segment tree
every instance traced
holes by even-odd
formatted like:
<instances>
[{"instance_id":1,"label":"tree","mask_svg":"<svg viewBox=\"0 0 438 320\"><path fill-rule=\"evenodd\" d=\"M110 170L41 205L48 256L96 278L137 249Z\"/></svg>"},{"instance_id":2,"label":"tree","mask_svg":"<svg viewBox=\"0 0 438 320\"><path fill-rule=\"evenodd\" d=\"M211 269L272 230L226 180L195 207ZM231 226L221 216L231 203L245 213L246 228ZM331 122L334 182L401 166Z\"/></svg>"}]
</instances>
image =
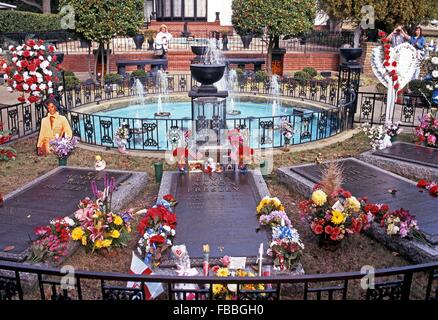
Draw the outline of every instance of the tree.
<instances>
[{"instance_id":1,"label":"tree","mask_svg":"<svg viewBox=\"0 0 438 320\"><path fill-rule=\"evenodd\" d=\"M296 35L301 34L313 28L316 12L316 0L233 0L232 5L232 22L235 29L238 34L243 35L248 33L259 34L265 34L263 39L267 44L268 49L267 56L267 69L269 74L272 74L271 64L272 62L272 54L274 46L278 46L280 37L284 35Z\"/></svg>"},{"instance_id":2,"label":"tree","mask_svg":"<svg viewBox=\"0 0 438 320\"><path fill-rule=\"evenodd\" d=\"M319 0L319 5L322 10L328 14L331 19L339 21L349 21L355 23L359 23L365 15L361 10L363 6L372 6L374 10L376 28L389 32L397 25L404 25L408 28L428 21L429 19L436 18L438 11L436 4L436 0Z\"/></svg>"},{"instance_id":3,"label":"tree","mask_svg":"<svg viewBox=\"0 0 438 320\"><path fill-rule=\"evenodd\" d=\"M100 46L102 61L102 75L101 80L103 85L105 43L107 46L107 70L109 70L109 59L110 55L109 44L113 37L119 35L129 35L137 32L143 23L143 0L126 0L122 1L104 0L62 0L59 5L71 5L75 11L75 30L88 40L98 42Z\"/></svg>"}]
</instances>

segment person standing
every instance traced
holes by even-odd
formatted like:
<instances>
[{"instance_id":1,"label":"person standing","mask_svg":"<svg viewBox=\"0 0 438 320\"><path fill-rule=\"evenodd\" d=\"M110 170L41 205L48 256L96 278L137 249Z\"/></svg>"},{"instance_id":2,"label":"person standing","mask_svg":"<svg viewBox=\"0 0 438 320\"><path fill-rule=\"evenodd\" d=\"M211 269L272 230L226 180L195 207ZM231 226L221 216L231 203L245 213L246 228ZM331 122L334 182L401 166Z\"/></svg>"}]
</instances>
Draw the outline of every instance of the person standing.
<instances>
[{"instance_id":1,"label":"person standing","mask_svg":"<svg viewBox=\"0 0 438 320\"><path fill-rule=\"evenodd\" d=\"M392 47L395 47L407 41L407 40L403 34L405 33L402 27L400 26L398 26L388 37L388 38L391 42Z\"/></svg>"},{"instance_id":2,"label":"person standing","mask_svg":"<svg viewBox=\"0 0 438 320\"><path fill-rule=\"evenodd\" d=\"M405 40L409 41L410 44L416 49L417 53L418 64L417 65L416 70L412 79L414 80L419 79L421 66L421 61L424 60L425 56L425 49L426 41L421 27L417 26L414 31L414 35L410 36L402 29L401 32Z\"/></svg>"},{"instance_id":3,"label":"person standing","mask_svg":"<svg viewBox=\"0 0 438 320\"><path fill-rule=\"evenodd\" d=\"M155 42L155 46L156 50L160 50L161 52L160 59L165 59L167 60L167 54L169 45L169 43L173 38L172 34L168 32L168 30L167 26L163 24L163 25L160 26L160 32L156 35ZM166 61L164 68L165 72L167 69L167 61Z\"/></svg>"}]
</instances>

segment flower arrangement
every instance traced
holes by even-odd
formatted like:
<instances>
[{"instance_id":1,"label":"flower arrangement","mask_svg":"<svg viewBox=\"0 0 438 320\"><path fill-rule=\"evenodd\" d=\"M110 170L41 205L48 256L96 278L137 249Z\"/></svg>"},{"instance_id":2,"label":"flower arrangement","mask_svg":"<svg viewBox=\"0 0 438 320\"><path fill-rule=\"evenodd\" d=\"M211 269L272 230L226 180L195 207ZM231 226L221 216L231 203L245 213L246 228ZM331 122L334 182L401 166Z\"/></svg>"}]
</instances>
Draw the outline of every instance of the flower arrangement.
<instances>
[{"instance_id":1,"label":"flower arrangement","mask_svg":"<svg viewBox=\"0 0 438 320\"><path fill-rule=\"evenodd\" d=\"M262 215L260 216L259 221L260 225L264 226L277 227L282 225L283 224L287 226L288 227L292 227L292 223L287 215L284 211L272 211L271 213Z\"/></svg>"},{"instance_id":2,"label":"flower arrangement","mask_svg":"<svg viewBox=\"0 0 438 320\"><path fill-rule=\"evenodd\" d=\"M272 239L267 250L267 255L272 257L274 262L274 268L281 271L291 270L299 261L304 246L297 231L293 228L290 220L285 211L285 209L281 202L278 198L265 197L260 202L256 209L257 213L260 215L259 222L261 226L268 226L272 228Z\"/></svg>"},{"instance_id":3,"label":"flower arrangement","mask_svg":"<svg viewBox=\"0 0 438 320\"><path fill-rule=\"evenodd\" d=\"M127 140L129 139L129 130L126 125L127 124L123 123L122 126L117 129L115 133L116 141L117 145L119 146L123 146L127 144Z\"/></svg>"},{"instance_id":4,"label":"flower arrangement","mask_svg":"<svg viewBox=\"0 0 438 320\"><path fill-rule=\"evenodd\" d=\"M384 59L383 65L385 68L387 74L392 81L393 88L397 91L400 89L400 85L398 81L399 80L399 76L397 68L397 61L393 58L395 57L395 53L391 47L390 42L388 38L386 33L382 31L379 31L378 36L379 36L382 47Z\"/></svg>"},{"instance_id":5,"label":"flower arrangement","mask_svg":"<svg viewBox=\"0 0 438 320\"><path fill-rule=\"evenodd\" d=\"M400 126L400 122L393 123L389 122L387 122L384 127L385 131L385 134L393 139L394 138L398 136L402 131L401 127Z\"/></svg>"},{"instance_id":6,"label":"flower arrangement","mask_svg":"<svg viewBox=\"0 0 438 320\"><path fill-rule=\"evenodd\" d=\"M364 209L366 203L362 200L357 199L347 191L340 189L335 193L327 194L322 189L316 189L312 194L311 199L307 201L303 201L300 206L303 217L308 219L312 232L319 237L322 244L325 241L335 243L339 243L349 235L356 234L369 227L370 220Z\"/></svg>"},{"instance_id":7,"label":"flower arrangement","mask_svg":"<svg viewBox=\"0 0 438 320\"><path fill-rule=\"evenodd\" d=\"M402 238L406 237L413 234L417 229L418 231L418 226L417 221L408 213L410 212L403 209L400 209L390 213L389 212L384 215L381 221L381 226L386 228L386 233L391 236L398 235Z\"/></svg>"},{"instance_id":8,"label":"flower arrangement","mask_svg":"<svg viewBox=\"0 0 438 320\"><path fill-rule=\"evenodd\" d=\"M18 92L22 95L18 96L18 101L24 103L35 103L50 97L57 91L62 91L63 87L59 85L60 80L58 74L61 69L55 54L56 49L54 46L45 44L43 40L35 40L29 39L25 44L18 46L9 45L10 58L8 56L9 64L4 64L5 73L4 77L7 82L9 92Z\"/></svg>"},{"instance_id":9,"label":"flower arrangement","mask_svg":"<svg viewBox=\"0 0 438 320\"><path fill-rule=\"evenodd\" d=\"M137 250L142 257L143 255L146 264L153 264L158 265L163 253L173 244L173 239L176 234L176 224L177 222L176 215L172 212L177 204L176 198L169 194L163 197L163 199L157 201L157 204L153 207L146 210L146 214L139 223L138 228L141 237L138 243Z\"/></svg>"},{"instance_id":10,"label":"flower arrangement","mask_svg":"<svg viewBox=\"0 0 438 320\"><path fill-rule=\"evenodd\" d=\"M11 132L3 129L3 124L0 122L0 161L4 161L15 160L17 156L17 153L15 149L11 147L2 147L1 145L2 145L10 141L12 137Z\"/></svg>"},{"instance_id":11,"label":"flower arrangement","mask_svg":"<svg viewBox=\"0 0 438 320\"><path fill-rule=\"evenodd\" d=\"M315 186L311 198L300 203L301 214L303 218L308 221L312 232L317 235L321 244L339 244L350 235L357 234L369 227L372 216L364 210L366 203L365 199L357 199L348 191L342 189L343 174L342 169L339 164L335 162L331 162L323 169L321 183Z\"/></svg>"},{"instance_id":12,"label":"flower arrangement","mask_svg":"<svg viewBox=\"0 0 438 320\"><path fill-rule=\"evenodd\" d=\"M430 92L422 92L427 98L432 97L432 104L436 106L438 103L438 55L435 51L435 53L429 53L427 58L423 62L422 66L426 73L426 75L423 80L425 84L425 88Z\"/></svg>"},{"instance_id":13,"label":"flower arrangement","mask_svg":"<svg viewBox=\"0 0 438 320\"><path fill-rule=\"evenodd\" d=\"M79 209L75 214L76 226L72 231L72 240L80 242L87 252L93 253L97 250L105 249L109 250L112 248L126 246L130 236L131 230L130 222L132 219L132 212L130 211L119 213L113 213L111 207L112 195L115 189L115 179L105 175L104 182L104 190L100 192L97 188L96 181L92 181L92 188L95 199L86 198L79 202Z\"/></svg>"},{"instance_id":14,"label":"flower arrangement","mask_svg":"<svg viewBox=\"0 0 438 320\"><path fill-rule=\"evenodd\" d=\"M220 260L223 266L216 265L211 269L215 276L220 277L228 277L232 276L241 277L255 277L254 273L250 272L240 269L233 271L228 268L229 262L228 257L225 257ZM231 284L227 285L221 284L213 284L212 289L213 294L213 298L217 300L237 300L237 293L238 289L237 284ZM242 284L239 289L242 291L262 291L266 289L267 285L263 284ZM254 292L254 294L252 294L252 298L257 299L266 295L263 293Z\"/></svg>"},{"instance_id":15,"label":"flower arrangement","mask_svg":"<svg viewBox=\"0 0 438 320\"><path fill-rule=\"evenodd\" d=\"M288 121L287 117L283 117L285 118L281 118L280 123L280 129L285 141L285 145L289 145L292 138L293 138L295 131L294 126Z\"/></svg>"},{"instance_id":16,"label":"flower arrangement","mask_svg":"<svg viewBox=\"0 0 438 320\"><path fill-rule=\"evenodd\" d=\"M423 116L420 120L420 125L416 129L416 135L419 143L425 143L427 146L438 147L438 125L437 110L433 108L431 112Z\"/></svg>"},{"instance_id":17,"label":"flower arrangement","mask_svg":"<svg viewBox=\"0 0 438 320\"><path fill-rule=\"evenodd\" d=\"M285 211L285 209L281 202L278 198L274 197L275 198L268 197L264 197L260 202L256 208L257 214L262 215L267 215L274 211Z\"/></svg>"},{"instance_id":18,"label":"flower arrangement","mask_svg":"<svg viewBox=\"0 0 438 320\"><path fill-rule=\"evenodd\" d=\"M59 158L64 159L68 158L73 152L78 143L78 141L76 137L69 138L67 137L62 137L56 136L54 140L50 141L50 145L54 154Z\"/></svg>"},{"instance_id":19,"label":"flower arrangement","mask_svg":"<svg viewBox=\"0 0 438 320\"><path fill-rule=\"evenodd\" d=\"M368 123L367 123L362 126L363 133L364 132L368 138L370 142L370 146L371 146L373 150L378 150L376 149L382 150L392 145L391 140L391 136L387 133L392 125L388 124L387 126L379 125L381 126L372 126Z\"/></svg>"},{"instance_id":20,"label":"flower arrangement","mask_svg":"<svg viewBox=\"0 0 438 320\"><path fill-rule=\"evenodd\" d=\"M71 238L71 233L70 229L75 225L74 221L68 217L63 218L59 218L52 220L48 226L43 226L35 228L35 235L39 238L33 242L30 248L30 256L27 260L32 263L36 263L49 260L56 263L60 261L61 258L67 255L68 244Z\"/></svg>"},{"instance_id":21,"label":"flower arrangement","mask_svg":"<svg viewBox=\"0 0 438 320\"><path fill-rule=\"evenodd\" d=\"M252 163L252 158L254 154L254 149L250 148L248 142L249 134L247 129L243 130L238 128L236 128L227 131L227 137L229 142L231 146L231 150L229 152L229 156L234 162L238 164L239 169L244 170L246 169L246 165Z\"/></svg>"},{"instance_id":22,"label":"flower arrangement","mask_svg":"<svg viewBox=\"0 0 438 320\"><path fill-rule=\"evenodd\" d=\"M304 246L296 229L285 225L272 228L272 240L268 249L267 254L273 258L275 267L282 271L290 270L294 268L299 260L304 249Z\"/></svg>"},{"instance_id":23,"label":"flower arrangement","mask_svg":"<svg viewBox=\"0 0 438 320\"><path fill-rule=\"evenodd\" d=\"M424 189L429 191L430 195L437 197L438 197L438 182L435 181L431 182L430 182L426 180L422 179L418 181L417 186L419 188Z\"/></svg>"}]
</instances>

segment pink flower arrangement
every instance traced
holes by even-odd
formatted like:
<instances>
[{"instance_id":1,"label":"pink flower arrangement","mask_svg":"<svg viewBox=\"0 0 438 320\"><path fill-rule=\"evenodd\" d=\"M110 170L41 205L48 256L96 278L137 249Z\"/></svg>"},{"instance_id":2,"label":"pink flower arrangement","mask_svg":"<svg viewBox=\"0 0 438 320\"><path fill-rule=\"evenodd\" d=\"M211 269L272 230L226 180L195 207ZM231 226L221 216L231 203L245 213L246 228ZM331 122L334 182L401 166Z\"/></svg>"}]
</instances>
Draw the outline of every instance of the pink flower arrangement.
<instances>
[{"instance_id":1,"label":"pink flower arrangement","mask_svg":"<svg viewBox=\"0 0 438 320\"><path fill-rule=\"evenodd\" d=\"M420 125L416 129L416 135L419 143L424 143L429 146L438 147L438 142L437 144L438 136L438 120L436 116L436 112L435 112L424 115L420 120Z\"/></svg>"},{"instance_id":2,"label":"pink flower arrangement","mask_svg":"<svg viewBox=\"0 0 438 320\"><path fill-rule=\"evenodd\" d=\"M33 242L31 248L31 255L28 260L33 263L35 263L50 260L56 263L60 261L62 257L67 255L68 244L71 238L71 233L70 229L74 226L74 221L67 217L63 218L59 218L52 220L48 226L40 226L35 229L35 235L39 238Z\"/></svg>"},{"instance_id":3,"label":"pink flower arrangement","mask_svg":"<svg viewBox=\"0 0 438 320\"><path fill-rule=\"evenodd\" d=\"M60 66L55 55L56 48L51 45L46 45L43 40L35 40L29 39L25 44L18 46L9 46L10 58L9 64L4 63L2 66L5 72L4 77L7 83L9 92L19 92L20 94L18 101L24 103L35 103L53 96L55 89L62 92L63 88L58 84L60 81L58 74L60 70Z\"/></svg>"}]
</instances>

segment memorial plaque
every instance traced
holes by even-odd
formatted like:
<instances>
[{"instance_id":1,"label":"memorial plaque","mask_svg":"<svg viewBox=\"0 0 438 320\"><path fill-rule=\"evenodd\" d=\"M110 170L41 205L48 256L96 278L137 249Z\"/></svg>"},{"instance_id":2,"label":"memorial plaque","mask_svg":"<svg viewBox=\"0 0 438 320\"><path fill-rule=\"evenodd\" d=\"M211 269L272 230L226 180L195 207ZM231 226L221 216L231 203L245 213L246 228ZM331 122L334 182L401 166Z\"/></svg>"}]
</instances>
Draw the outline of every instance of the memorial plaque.
<instances>
[{"instance_id":1,"label":"memorial plaque","mask_svg":"<svg viewBox=\"0 0 438 320\"><path fill-rule=\"evenodd\" d=\"M370 203L386 203L394 210L402 208L409 210L412 215L416 216L421 230L428 236L429 240L433 238L438 240L438 199L432 196L427 192L422 192L412 183L402 178L378 168L355 159L340 160L344 173L344 182L343 187L357 197L368 197ZM321 179L321 171L322 167L319 165L306 165L302 166L292 167L291 170L317 184ZM394 195L389 190L395 190Z\"/></svg>"},{"instance_id":2,"label":"memorial plaque","mask_svg":"<svg viewBox=\"0 0 438 320\"><path fill-rule=\"evenodd\" d=\"M267 248L268 238L266 231L255 232L259 225L256 213L256 207L260 199L257 199L249 175L244 175L233 172L219 174L215 173L210 175L202 173L194 173L178 176L176 197L179 203L176 210L178 221L175 240L175 244L186 244L189 253L192 258L202 258L202 244L210 244L210 258L216 258L223 257L224 255L242 257L256 257L260 243L264 242L264 247Z\"/></svg>"},{"instance_id":3,"label":"memorial plaque","mask_svg":"<svg viewBox=\"0 0 438 320\"><path fill-rule=\"evenodd\" d=\"M438 148L434 148L417 145L408 143L400 142L396 142L391 147L373 152L373 155L389 158L397 160L409 162L422 165L431 167L438 168Z\"/></svg>"},{"instance_id":4,"label":"memorial plaque","mask_svg":"<svg viewBox=\"0 0 438 320\"><path fill-rule=\"evenodd\" d=\"M50 220L58 217L71 216L78 208L79 201L84 198L93 196L90 184L92 180L96 180L98 189L103 190L105 172L98 172L86 169L61 168L61 169L41 180L33 182L23 189L4 201L3 205L0 209L0 218L2 222L0 225L0 253L7 245L16 247L7 254L22 254L29 246L29 239L35 240L34 229L39 226L48 225ZM108 172L109 177L115 177L117 186L130 178L131 173L112 172Z\"/></svg>"}]
</instances>

